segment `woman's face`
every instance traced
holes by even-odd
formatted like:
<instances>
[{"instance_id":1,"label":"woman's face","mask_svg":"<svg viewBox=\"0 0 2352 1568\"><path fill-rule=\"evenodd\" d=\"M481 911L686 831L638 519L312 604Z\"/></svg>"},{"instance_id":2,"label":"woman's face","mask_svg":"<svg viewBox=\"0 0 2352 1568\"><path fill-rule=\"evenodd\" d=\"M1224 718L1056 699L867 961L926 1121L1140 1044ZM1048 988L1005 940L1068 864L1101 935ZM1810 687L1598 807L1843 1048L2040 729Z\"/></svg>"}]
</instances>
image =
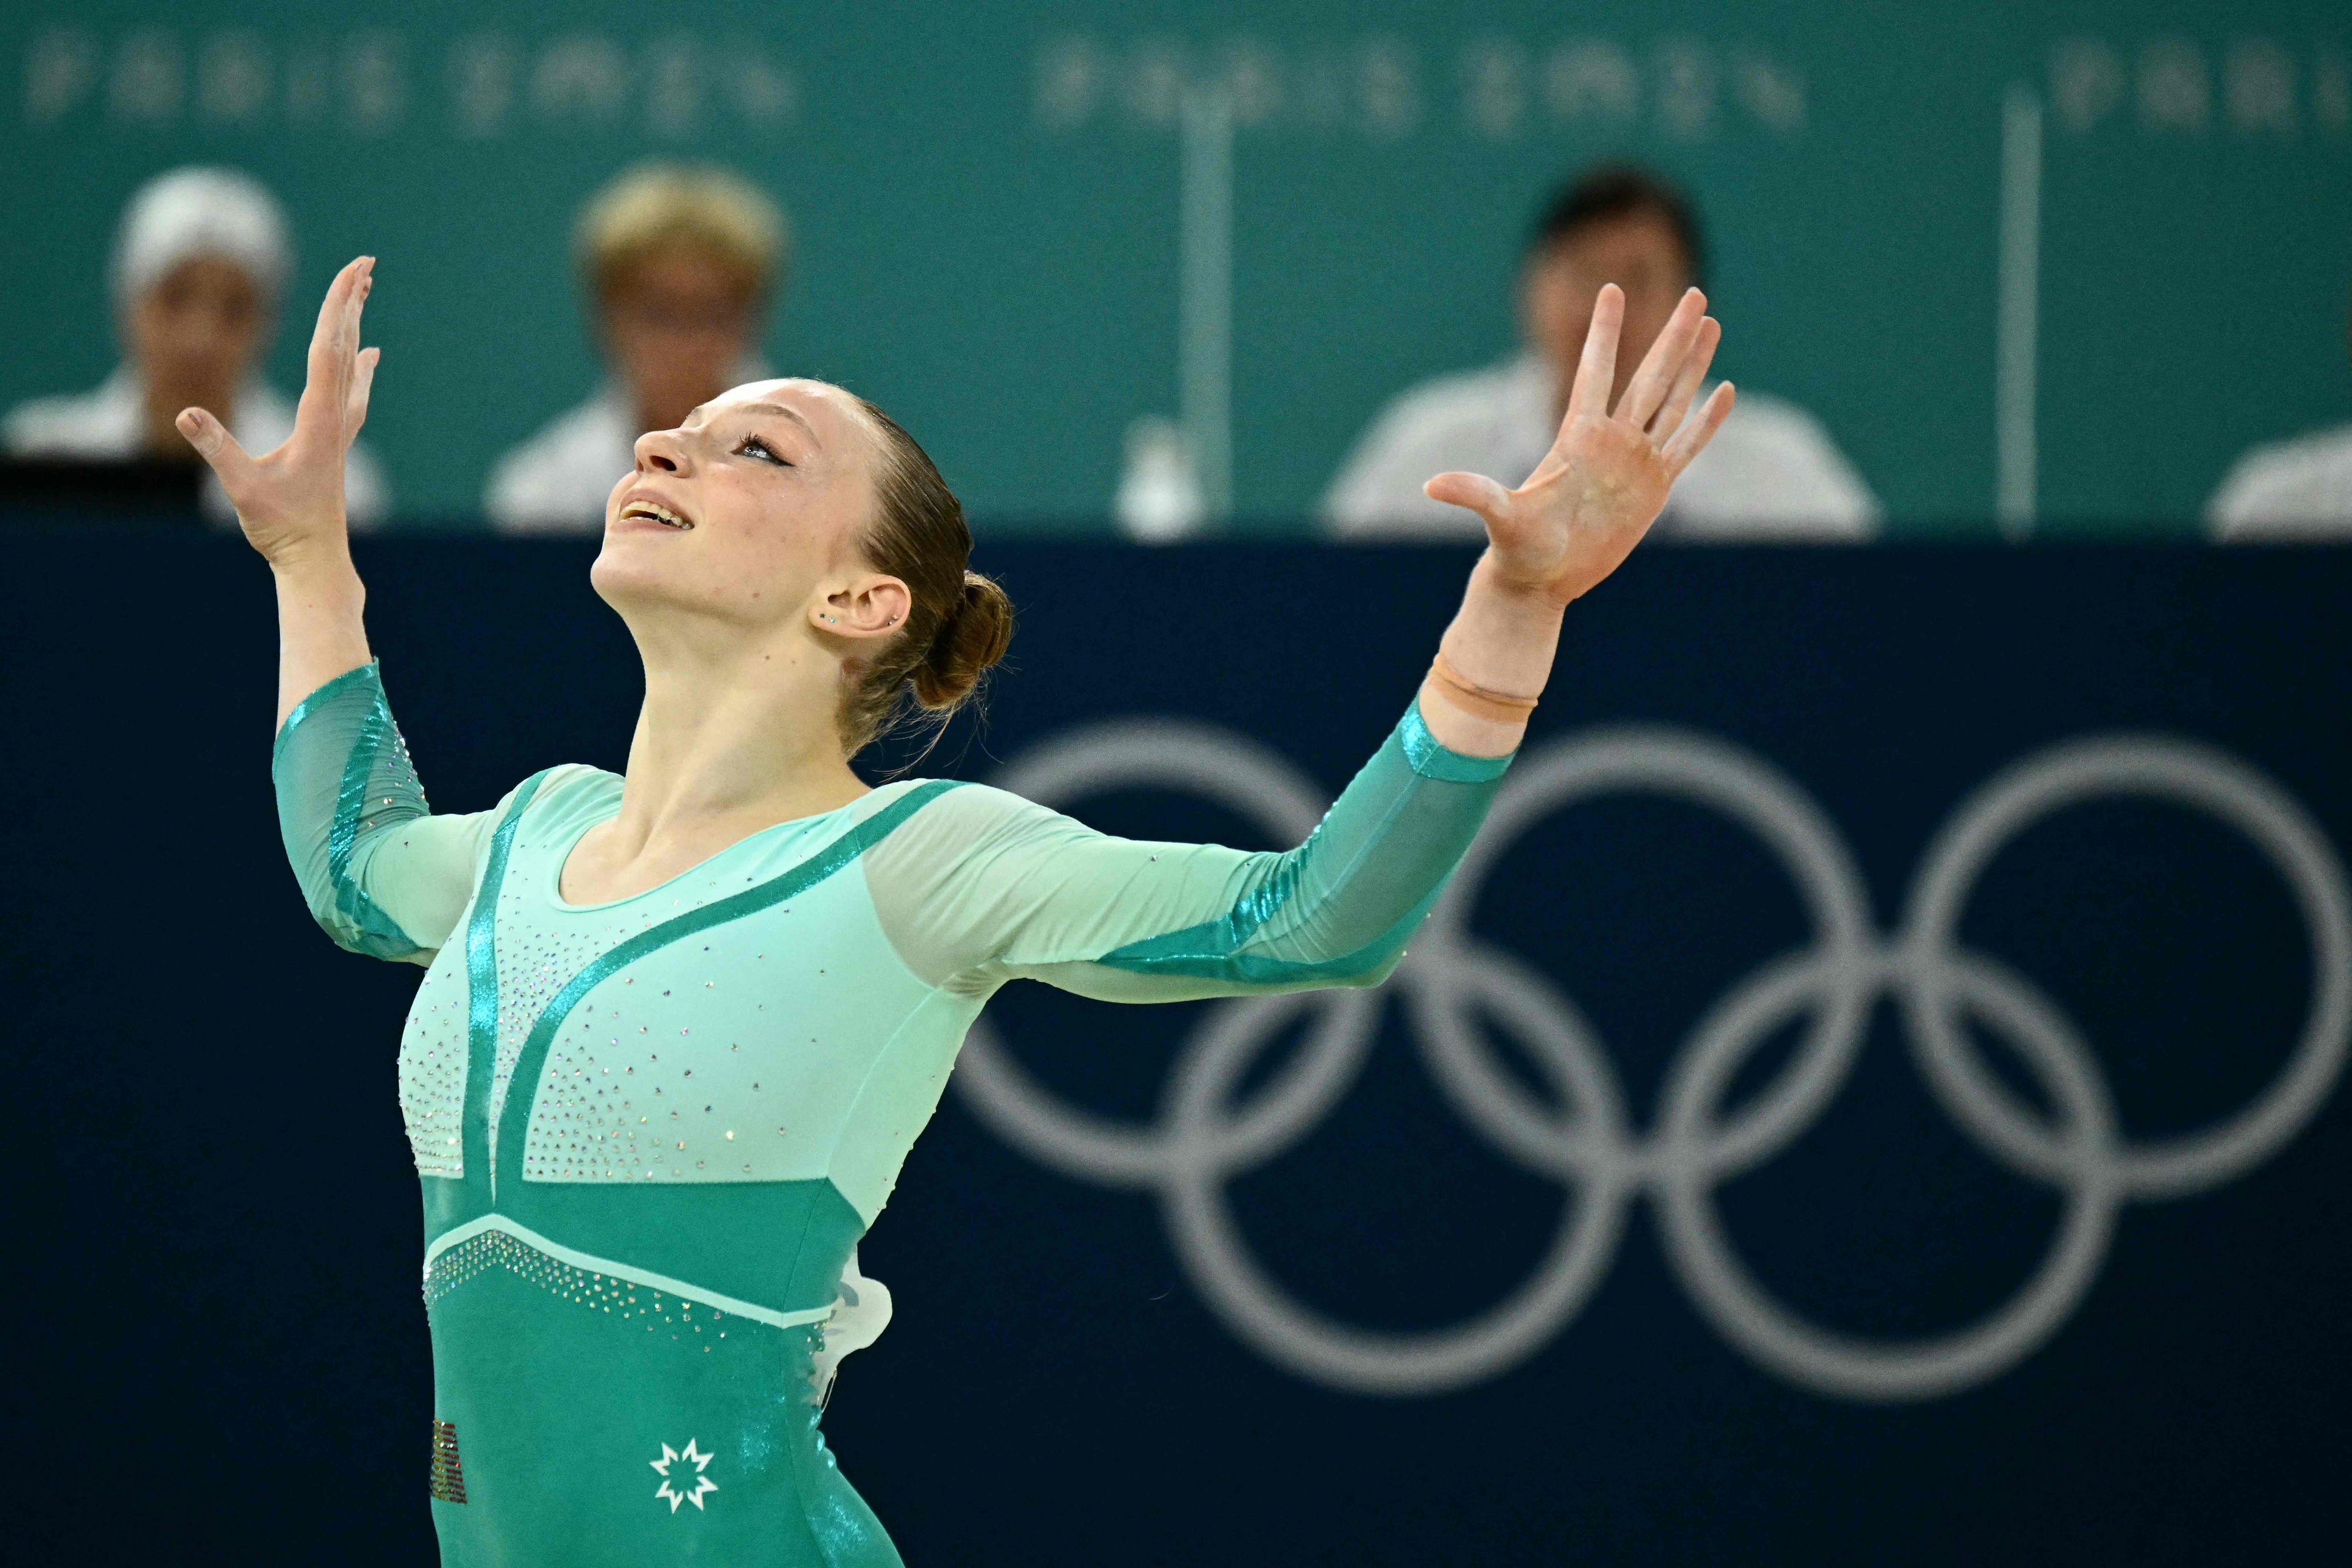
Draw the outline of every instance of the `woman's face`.
<instances>
[{"instance_id":1,"label":"woman's face","mask_svg":"<svg viewBox=\"0 0 2352 1568\"><path fill-rule=\"evenodd\" d=\"M879 448L869 423L846 394L824 382L791 379L748 383L698 406L677 429L647 433L635 443L635 465L608 497L604 547L591 574L596 591L634 624L639 612L668 610L734 625L752 633L799 625L825 630L821 619L833 597L882 580L861 559L858 542L876 507L874 467Z\"/></svg>"},{"instance_id":2,"label":"woman's face","mask_svg":"<svg viewBox=\"0 0 2352 1568\"><path fill-rule=\"evenodd\" d=\"M1528 260L1521 277L1522 325L1533 347L1552 365L1557 382L1556 411L1564 409L1601 287L1614 281L1626 294L1612 404L1623 392L1692 281L1691 264L1673 226L1655 214L1640 212L1588 224Z\"/></svg>"},{"instance_id":3,"label":"woman's face","mask_svg":"<svg viewBox=\"0 0 2352 1568\"><path fill-rule=\"evenodd\" d=\"M727 384L755 340L759 319L757 301L739 269L700 247L674 244L656 249L629 267L602 300L601 321L609 354L642 419L657 428L683 423L694 408Z\"/></svg>"},{"instance_id":4,"label":"woman's face","mask_svg":"<svg viewBox=\"0 0 2352 1568\"><path fill-rule=\"evenodd\" d=\"M127 345L155 402L176 411L192 404L227 413L247 370L267 344L270 315L262 290L237 263L201 255L180 262L131 303L124 320Z\"/></svg>"}]
</instances>

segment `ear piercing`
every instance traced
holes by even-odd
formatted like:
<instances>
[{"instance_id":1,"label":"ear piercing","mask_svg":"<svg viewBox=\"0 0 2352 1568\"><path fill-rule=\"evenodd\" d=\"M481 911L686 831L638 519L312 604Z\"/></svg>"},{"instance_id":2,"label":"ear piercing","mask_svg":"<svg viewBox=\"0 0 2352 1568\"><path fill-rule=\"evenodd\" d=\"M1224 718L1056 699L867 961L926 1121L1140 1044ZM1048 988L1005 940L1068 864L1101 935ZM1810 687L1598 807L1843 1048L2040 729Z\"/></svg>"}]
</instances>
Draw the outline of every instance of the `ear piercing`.
<instances>
[{"instance_id":1,"label":"ear piercing","mask_svg":"<svg viewBox=\"0 0 2352 1568\"><path fill-rule=\"evenodd\" d=\"M835 622L835 617L829 614L824 614L821 618L827 622L832 623Z\"/></svg>"}]
</instances>

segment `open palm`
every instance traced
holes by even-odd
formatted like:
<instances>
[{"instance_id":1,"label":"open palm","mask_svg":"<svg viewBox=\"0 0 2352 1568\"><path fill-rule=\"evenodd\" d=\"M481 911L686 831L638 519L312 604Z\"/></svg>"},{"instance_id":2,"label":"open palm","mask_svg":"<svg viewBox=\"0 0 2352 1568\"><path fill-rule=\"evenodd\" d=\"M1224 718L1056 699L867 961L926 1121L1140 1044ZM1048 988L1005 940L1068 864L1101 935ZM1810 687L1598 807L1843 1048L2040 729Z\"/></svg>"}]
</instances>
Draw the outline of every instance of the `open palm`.
<instances>
[{"instance_id":1,"label":"open palm","mask_svg":"<svg viewBox=\"0 0 2352 1568\"><path fill-rule=\"evenodd\" d=\"M1516 491L1486 476L1457 472L1438 475L1424 486L1430 497L1476 511L1486 526L1494 567L1506 582L1535 588L1563 607L1606 578L1635 547L1663 507L1674 481L1711 439L1733 404L1734 388L1724 382L1696 411L1691 406L1720 338L1720 324L1705 314L1706 298L1696 287L1686 292L1612 411L1609 406L1624 309L1623 293L1612 283L1601 289L1558 438L1538 467Z\"/></svg>"},{"instance_id":2,"label":"open palm","mask_svg":"<svg viewBox=\"0 0 2352 1568\"><path fill-rule=\"evenodd\" d=\"M344 455L364 422L379 350L359 348L362 310L372 287L373 257L360 257L341 269L322 303L308 355L308 371L291 436L276 449L257 458L247 454L212 412L191 407L177 417L176 426L212 467L236 509L240 526L254 547L273 562L321 542L340 545L344 532Z\"/></svg>"}]
</instances>

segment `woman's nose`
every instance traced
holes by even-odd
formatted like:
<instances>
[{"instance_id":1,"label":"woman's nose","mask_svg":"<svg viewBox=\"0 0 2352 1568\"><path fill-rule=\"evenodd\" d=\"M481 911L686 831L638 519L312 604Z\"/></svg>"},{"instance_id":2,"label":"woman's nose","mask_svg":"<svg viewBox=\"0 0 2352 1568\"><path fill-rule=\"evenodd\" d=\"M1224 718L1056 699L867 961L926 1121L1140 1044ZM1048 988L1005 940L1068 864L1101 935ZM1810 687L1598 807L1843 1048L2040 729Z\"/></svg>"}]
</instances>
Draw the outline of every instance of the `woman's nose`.
<instances>
[{"instance_id":1,"label":"woman's nose","mask_svg":"<svg viewBox=\"0 0 2352 1568\"><path fill-rule=\"evenodd\" d=\"M680 473L687 467L686 445L675 429L645 433L637 438L634 448L636 467L641 471Z\"/></svg>"}]
</instances>

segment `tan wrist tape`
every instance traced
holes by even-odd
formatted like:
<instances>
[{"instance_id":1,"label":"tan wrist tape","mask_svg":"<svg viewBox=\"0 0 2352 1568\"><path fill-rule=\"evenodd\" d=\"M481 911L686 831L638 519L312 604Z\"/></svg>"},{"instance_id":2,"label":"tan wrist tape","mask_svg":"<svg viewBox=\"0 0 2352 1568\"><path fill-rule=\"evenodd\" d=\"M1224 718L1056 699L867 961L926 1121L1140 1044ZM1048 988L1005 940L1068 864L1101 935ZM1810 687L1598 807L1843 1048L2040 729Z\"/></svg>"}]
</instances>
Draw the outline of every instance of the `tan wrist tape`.
<instances>
[{"instance_id":1,"label":"tan wrist tape","mask_svg":"<svg viewBox=\"0 0 2352 1568\"><path fill-rule=\"evenodd\" d=\"M1432 664L1429 677L1447 701L1471 716L1495 723L1507 725L1524 725L1538 704L1537 698L1517 696L1486 688L1466 681L1454 671L1440 651Z\"/></svg>"}]
</instances>

